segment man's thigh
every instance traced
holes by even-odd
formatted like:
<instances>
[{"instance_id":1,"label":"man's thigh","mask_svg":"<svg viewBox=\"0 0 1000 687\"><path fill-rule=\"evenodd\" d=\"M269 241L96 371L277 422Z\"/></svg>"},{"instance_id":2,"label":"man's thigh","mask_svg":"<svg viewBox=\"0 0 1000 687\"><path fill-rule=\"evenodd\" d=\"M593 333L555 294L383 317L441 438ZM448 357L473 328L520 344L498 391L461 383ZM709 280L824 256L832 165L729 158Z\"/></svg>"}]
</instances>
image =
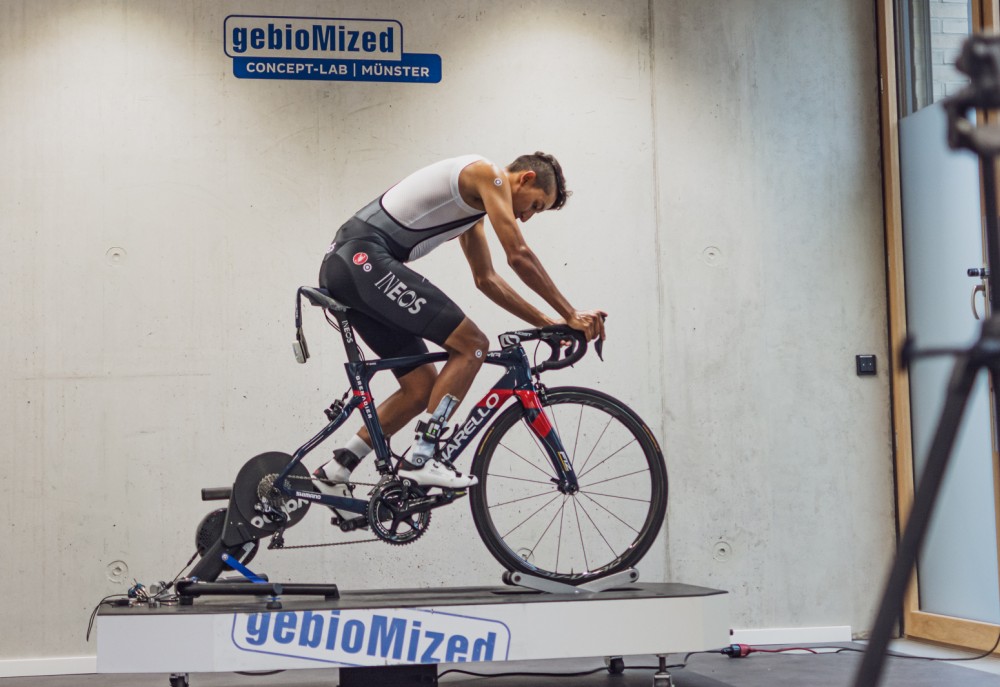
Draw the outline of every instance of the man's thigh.
<instances>
[{"instance_id":1,"label":"man's thigh","mask_svg":"<svg viewBox=\"0 0 1000 687\"><path fill-rule=\"evenodd\" d=\"M329 290L333 296L356 311L352 318L359 333L378 355L385 357L411 354L414 339L426 351L422 338L442 345L465 317L461 309L434 284L393 257L376 244L363 241L347 241L324 261L319 284Z\"/></svg>"}]
</instances>

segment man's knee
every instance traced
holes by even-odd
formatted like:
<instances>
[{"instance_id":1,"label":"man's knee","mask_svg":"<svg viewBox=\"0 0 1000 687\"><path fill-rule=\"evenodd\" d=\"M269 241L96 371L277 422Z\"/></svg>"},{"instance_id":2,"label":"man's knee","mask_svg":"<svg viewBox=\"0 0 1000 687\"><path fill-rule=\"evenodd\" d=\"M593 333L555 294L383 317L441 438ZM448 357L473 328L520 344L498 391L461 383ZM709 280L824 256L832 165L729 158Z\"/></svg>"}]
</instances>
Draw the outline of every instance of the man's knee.
<instances>
[{"instance_id":1,"label":"man's knee","mask_svg":"<svg viewBox=\"0 0 1000 687\"><path fill-rule=\"evenodd\" d=\"M446 341L446 347L450 352L479 361L483 360L488 349L489 339L476 325L466 318Z\"/></svg>"}]
</instances>

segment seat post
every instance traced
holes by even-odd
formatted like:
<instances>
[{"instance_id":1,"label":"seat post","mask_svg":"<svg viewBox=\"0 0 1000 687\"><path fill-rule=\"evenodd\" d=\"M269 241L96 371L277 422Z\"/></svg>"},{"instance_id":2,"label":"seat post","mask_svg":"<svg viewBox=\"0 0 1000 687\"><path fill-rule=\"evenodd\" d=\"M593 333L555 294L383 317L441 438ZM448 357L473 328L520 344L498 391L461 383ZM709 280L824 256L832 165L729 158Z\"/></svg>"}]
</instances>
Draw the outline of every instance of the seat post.
<instances>
[{"instance_id":1,"label":"seat post","mask_svg":"<svg viewBox=\"0 0 1000 687\"><path fill-rule=\"evenodd\" d=\"M311 304L325 309L328 313L332 313L342 334L349 361L353 363L361 361L361 354L358 348L354 331L349 318L349 307L335 300L326 289L306 286L298 288L299 299L304 295ZM301 332L302 321L301 323L300 299L296 308L296 325Z\"/></svg>"},{"instance_id":2,"label":"seat post","mask_svg":"<svg viewBox=\"0 0 1000 687\"><path fill-rule=\"evenodd\" d=\"M344 344L349 363L356 363L362 360L361 355L356 338L356 334L350 321L349 314L349 309L330 310L337 320Z\"/></svg>"}]
</instances>

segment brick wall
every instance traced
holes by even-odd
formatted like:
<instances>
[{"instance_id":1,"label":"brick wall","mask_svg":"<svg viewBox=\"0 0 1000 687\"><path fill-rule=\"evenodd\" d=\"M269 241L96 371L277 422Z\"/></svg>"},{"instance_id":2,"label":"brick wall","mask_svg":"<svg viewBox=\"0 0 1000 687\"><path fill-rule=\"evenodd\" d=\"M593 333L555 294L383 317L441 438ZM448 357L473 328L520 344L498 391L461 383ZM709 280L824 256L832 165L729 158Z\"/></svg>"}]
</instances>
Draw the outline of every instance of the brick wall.
<instances>
[{"instance_id":1,"label":"brick wall","mask_svg":"<svg viewBox=\"0 0 1000 687\"><path fill-rule=\"evenodd\" d=\"M935 102L958 91L961 87L968 83L968 79L954 68L954 64L963 43L971 32L971 0L929 0L930 28L933 80L933 98Z\"/></svg>"}]
</instances>

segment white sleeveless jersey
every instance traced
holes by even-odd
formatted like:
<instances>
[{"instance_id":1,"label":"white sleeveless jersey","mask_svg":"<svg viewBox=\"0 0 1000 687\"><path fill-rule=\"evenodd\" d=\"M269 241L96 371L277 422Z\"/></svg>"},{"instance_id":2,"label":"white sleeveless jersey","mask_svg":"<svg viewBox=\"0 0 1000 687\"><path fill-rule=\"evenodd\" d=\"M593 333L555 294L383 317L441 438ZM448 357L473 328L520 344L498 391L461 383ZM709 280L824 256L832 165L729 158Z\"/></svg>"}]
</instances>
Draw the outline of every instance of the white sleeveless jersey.
<instances>
[{"instance_id":1,"label":"white sleeveless jersey","mask_svg":"<svg viewBox=\"0 0 1000 687\"><path fill-rule=\"evenodd\" d=\"M467 155L444 160L425 167L408 176L384 193L377 201L370 204L354 216L373 226L395 243L403 254L396 257L405 262L421 257L443 243L462 234L476 224L486 213L464 203L459 190L459 175L466 166L485 159L478 155Z\"/></svg>"}]
</instances>

